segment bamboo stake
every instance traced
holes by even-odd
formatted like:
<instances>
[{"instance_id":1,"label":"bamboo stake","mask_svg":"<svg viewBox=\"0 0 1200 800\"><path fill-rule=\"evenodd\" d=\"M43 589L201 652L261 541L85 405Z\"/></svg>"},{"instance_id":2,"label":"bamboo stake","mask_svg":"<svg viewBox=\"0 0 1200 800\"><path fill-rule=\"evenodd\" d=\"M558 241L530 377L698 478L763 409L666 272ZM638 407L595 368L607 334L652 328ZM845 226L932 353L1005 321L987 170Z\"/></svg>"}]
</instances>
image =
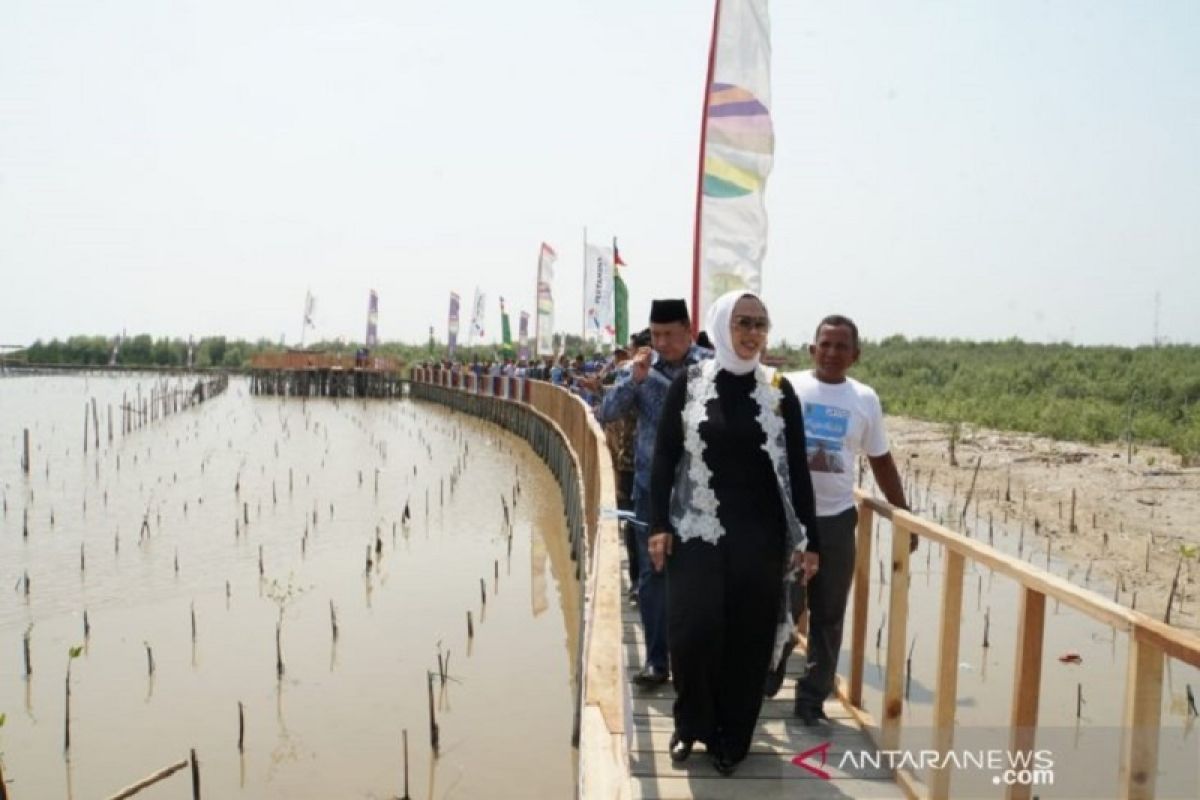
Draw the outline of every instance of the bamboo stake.
<instances>
[{"instance_id":1,"label":"bamboo stake","mask_svg":"<svg viewBox=\"0 0 1200 800\"><path fill-rule=\"evenodd\" d=\"M433 688L433 674L427 671L427 683L431 746L435 757L437 756L439 745L439 731L436 716Z\"/></svg>"},{"instance_id":2,"label":"bamboo stake","mask_svg":"<svg viewBox=\"0 0 1200 800\"><path fill-rule=\"evenodd\" d=\"M185 759L158 771L110 796L107 800L126 800L134 795L185 768L189 765L189 761Z\"/></svg>"}]
</instances>

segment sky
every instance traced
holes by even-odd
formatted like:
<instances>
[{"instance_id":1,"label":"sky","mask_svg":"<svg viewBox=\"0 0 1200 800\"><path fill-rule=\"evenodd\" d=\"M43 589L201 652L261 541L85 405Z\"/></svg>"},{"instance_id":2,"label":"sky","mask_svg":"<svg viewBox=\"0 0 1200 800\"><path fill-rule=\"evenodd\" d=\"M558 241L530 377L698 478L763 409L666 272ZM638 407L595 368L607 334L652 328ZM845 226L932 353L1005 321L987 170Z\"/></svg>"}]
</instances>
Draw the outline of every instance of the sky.
<instances>
[{"instance_id":1,"label":"sky","mask_svg":"<svg viewBox=\"0 0 1200 800\"><path fill-rule=\"evenodd\" d=\"M0 20L0 345L81 334L219 335L298 342L306 290L317 296L315 337L363 340L369 289L380 293L379 332L383 340L445 340L448 292L488 294L488 339L499 333L499 296L513 313L534 308L537 251L544 240L557 250L556 329L580 332L583 243L619 239L635 328L647 319L651 298L690 296L697 158L712 5L698 0L449 0L435 4L378 0L73 0L5 0ZM1132 345L1200 341L1200 8L1195 1L877 2L787 0L770 4L775 165L765 192L770 229L762 283L776 341L807 342L818 319L835 312L853 316L868 339L894 335Z\"/></svg>"}]
</instances>

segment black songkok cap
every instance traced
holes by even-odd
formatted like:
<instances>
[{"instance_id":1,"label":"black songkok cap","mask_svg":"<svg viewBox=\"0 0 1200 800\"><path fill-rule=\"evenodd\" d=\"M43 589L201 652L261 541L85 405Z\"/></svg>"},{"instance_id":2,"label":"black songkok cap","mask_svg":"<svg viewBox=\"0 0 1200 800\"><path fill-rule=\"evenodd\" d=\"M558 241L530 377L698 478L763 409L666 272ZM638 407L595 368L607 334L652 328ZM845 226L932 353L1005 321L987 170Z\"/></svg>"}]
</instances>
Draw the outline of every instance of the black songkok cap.
<instances>
[{"instance_id":1,"label":"black songkok cap","mask_svg":"<svg viewBox=\"0 0 1200 800\"><path fill-rule=\"evenodd\" d=\"M650 317L650 322L660 324L678 322L688 323L690 321L685 300L681 299L661 299L652 301Z\"/></svg>"}]
</instances>

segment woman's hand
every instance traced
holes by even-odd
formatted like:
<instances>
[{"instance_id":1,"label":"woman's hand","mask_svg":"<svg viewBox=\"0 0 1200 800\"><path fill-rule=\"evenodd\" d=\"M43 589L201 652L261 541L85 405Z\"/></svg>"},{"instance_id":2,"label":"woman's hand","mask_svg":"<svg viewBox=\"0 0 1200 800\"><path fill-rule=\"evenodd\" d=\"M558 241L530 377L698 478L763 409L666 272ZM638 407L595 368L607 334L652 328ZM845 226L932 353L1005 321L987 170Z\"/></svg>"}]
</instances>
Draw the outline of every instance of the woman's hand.
<instances>
[{"instance_id":1,"label":"woman's hand","mask_svg":"<svg viewBox=\"0 0 1200 800\"><path fill-rule=\"evenodd\" d=\"M665 532L660 532L651 535L648 540L648 549L653 568L655 572L660 572L664 568L666 559L672 553L672 534Z\"/></svg>"},{"instance_id":2,"label":"woman's hand","mask_svg":"<svg viewBox=\"0 0 1200 800\"><path fill-rule=\"evenodd\" d=\"M797 570L799 580L801 585L806 585L811 578L815 575L819 567L819 554L815 552L801 551L795 551L792 555L792 567Z\"/></svg>"}]
</instances>

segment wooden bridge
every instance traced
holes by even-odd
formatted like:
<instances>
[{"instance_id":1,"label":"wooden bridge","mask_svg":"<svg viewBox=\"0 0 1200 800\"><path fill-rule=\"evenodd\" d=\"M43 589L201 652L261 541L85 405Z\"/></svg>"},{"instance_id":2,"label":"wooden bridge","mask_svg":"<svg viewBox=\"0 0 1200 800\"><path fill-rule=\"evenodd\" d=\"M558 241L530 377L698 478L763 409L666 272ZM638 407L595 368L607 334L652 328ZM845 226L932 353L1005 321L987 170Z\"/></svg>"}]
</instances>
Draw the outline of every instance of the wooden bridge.
<instances>
[{"instance_id":1,"label":"wooden bridge","mask_svg":"<svg viewBox=\"0 0 1200 800\"><path fill-rule=\"evenodd\" d=\"M441 371L415 370L413 380L485 397L505 406L521 406L550 423L570 448L578 485L562 484L564 493L579 491L586 530L584 631L580 656L579 797L586 798L742 798L903 797L914 799L956 797L953 772L945 758L921 774L903 766L840 770L841 752L895 752L902 749L910 587L909 533L921 538L924 549L938 544L945 552L939 615L936 622L937 654L930 740L916 745L925 753L945 755L955 748L964 572L969 562L1015 584L1020 595L1013 660L1013 685L1004 744L1010 754L1031 754L1038 745L1046 605L1048 598L1125 637L1128 649L1119 753L1109 762L1082 765L1087 771L1112 771L1104 784L1121 798L1154 798L1161 778L1170 778L1169 796L1200 797L1200 752L1169 770L1159 761L1165 668L1170 659L1200 668L1200 638L1136 612L989 546L858 491L857 555L849 625L849 677L837 679L837 699L826 704L830 727L808 730L791 717L791 692L765 702L749 757L731 778L718 776L699 747L684 765L671 764L666 747L672 729L670 688L642 694L627 679L642 661L641 631L636 615L625 600L623 553L615 517L600 512L614 504L614 479L602 432L581 400L549 384L507 378L483 379ZM887 596L886 624L881 630L883 685L878 718L863 707L868 611L873 593ZM890 573L879 577L887 586L871 586L872 530L878 518L890 522ZM994 795L1015 800L1034 796L1031 783L996 783Z\"/></svg>"}]
</instances>

